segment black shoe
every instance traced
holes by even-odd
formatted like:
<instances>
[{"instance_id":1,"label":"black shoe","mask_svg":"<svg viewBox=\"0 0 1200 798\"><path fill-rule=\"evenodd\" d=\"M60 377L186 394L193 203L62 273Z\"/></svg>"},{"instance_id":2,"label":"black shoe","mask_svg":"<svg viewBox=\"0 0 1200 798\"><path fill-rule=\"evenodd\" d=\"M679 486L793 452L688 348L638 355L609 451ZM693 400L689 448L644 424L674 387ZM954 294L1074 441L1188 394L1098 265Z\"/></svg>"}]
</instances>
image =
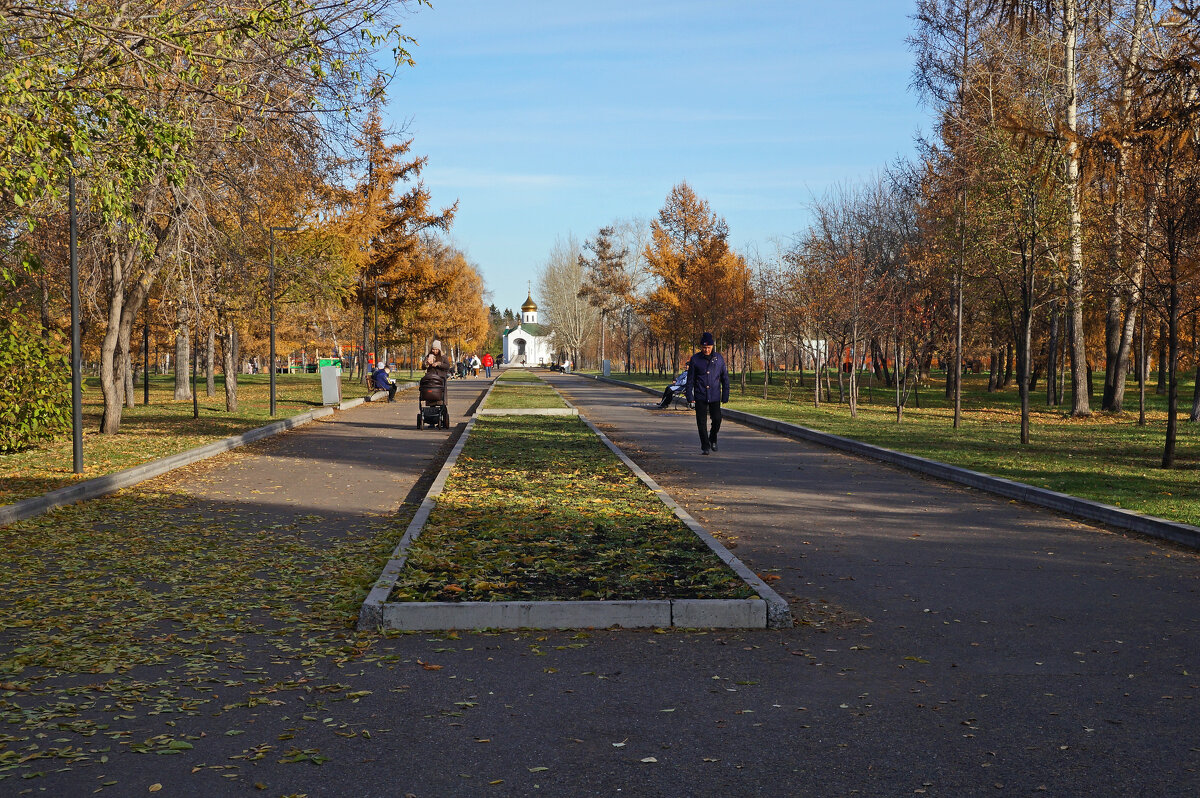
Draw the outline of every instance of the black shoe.
<instances>
[{"instance_id":1,"label":"black shoe","mask_svg":"<svg viewBox=\"0 0 1200 798\"><path fill-rule=\"evenodd\" d=\"M716 441L711 441L711 450L715 452L716 451L718 450L718 446Z\"/></svg>"},{"instance_id":2,"label":"black shoe","mask_svg":"<svg viewBox=\"0 0 1200 798\"><path fill-rule=\"evenodd\" d=\"M702 448L701 453L701 455L708 455L711 453L710 452L709 448Z\"/></svg>"}]
</instances>

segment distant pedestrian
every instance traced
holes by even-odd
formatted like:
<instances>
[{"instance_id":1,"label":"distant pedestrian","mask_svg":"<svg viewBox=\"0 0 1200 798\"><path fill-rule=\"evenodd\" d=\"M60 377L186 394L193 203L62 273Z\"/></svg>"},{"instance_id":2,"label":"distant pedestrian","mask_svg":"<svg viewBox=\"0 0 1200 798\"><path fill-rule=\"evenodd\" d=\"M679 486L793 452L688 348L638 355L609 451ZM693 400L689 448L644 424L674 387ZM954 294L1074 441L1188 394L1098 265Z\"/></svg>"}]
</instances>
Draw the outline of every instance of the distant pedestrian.
<instances>
[{"instance_id":1,"label":"distant pedestrian","mask_svg":"<svg viewBox=\"0 0 1200 798\"><path fill-rule=\"evenodd\" d=\"M479 355L471 355L471 366L474 377L478 377L479 369L481 368L482 362L478 356Z\"/></svg>"},{"instance_id":2,"label":"distant pedestrian","mask_svg":"<svg viewBox=\"0 0 1200 798\"><path fill-rule=\"evenodd\" d=\"M722 420L721 404L729 401L729 376L723 356L715 351L715 341L711 332L704 332L700 340L700 351L695 353L688 362L685 394L689 404L694 402L697 426L702 446L701 455L708 455L717 449L717 439Z\"/></svg>"},{"instance_id":3,"label":"distant pedestrian","mask_svg":"<svg viewBox=\"0 0 1200 798\"><path fill-rule=\"evenodd\" d=\"M482 358L481 362L485 372L485 377L491 379L491 370L495 364L493 356L489 353L485 353Z\"/></svg>"}]
</instances>

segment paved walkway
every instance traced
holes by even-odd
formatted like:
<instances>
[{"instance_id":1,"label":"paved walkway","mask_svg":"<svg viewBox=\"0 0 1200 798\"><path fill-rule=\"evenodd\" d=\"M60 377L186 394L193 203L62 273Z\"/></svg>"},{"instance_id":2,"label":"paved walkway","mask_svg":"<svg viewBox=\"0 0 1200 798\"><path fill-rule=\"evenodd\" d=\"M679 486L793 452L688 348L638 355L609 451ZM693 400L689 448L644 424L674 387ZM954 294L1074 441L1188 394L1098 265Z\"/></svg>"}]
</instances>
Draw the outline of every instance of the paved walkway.
<instances>
[{"instance_id":1,"label":"paved walkway","mask_svg":"<svg viewBox=\"0 0 1200 798\"><path fill-rule=\"evenodd\" d=\"M0 780L0 793L84 794L111 780L110 794L204 795L417 796L472 795L1155 795L1200 795L1200 742L1196 725L1200 670L1200 557L1172 547L1104 532L1055 515L728 423L717 456L700 458L691 414L648 409L653 397L567 374L548 378L741 558L791 601L804 622L793 629L719 633L626 631L413 635L361 642L351 658L290 659L278 647L224 652L197 688L222 693L193 712L161 717L142 705L126 709L141 737L187 728L195 746L174 757L131 753L128 741L81 738L71 731L46 729L85 748L111 743L108 758L29 780ZM176 481L198 507L239 509L229 524L255 535L267 522L321 515L319 535L334 538L421 494L451 436L442 430L415 430L415 398L410 392L394 404L365 405L236 456L224 456ZM450 383L452 419L457 424L487 386L483 380ZM122 679L176 678L143 665ZM220 679L245 673L251 666L262 677L243 687ZM96 708L80 718L116 723Z\"/></svg>"}]
</instances>

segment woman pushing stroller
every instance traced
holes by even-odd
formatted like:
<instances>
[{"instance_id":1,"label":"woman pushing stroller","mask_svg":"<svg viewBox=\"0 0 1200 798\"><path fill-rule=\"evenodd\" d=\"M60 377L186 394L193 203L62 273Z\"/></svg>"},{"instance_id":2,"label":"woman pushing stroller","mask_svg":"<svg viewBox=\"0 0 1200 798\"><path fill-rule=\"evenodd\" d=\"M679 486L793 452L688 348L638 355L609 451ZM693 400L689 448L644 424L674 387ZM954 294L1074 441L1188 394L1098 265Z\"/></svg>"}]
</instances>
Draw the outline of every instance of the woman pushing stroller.
<instances>
[{"instance_id":1,"label":"woman pushing stroller","mask_svg":"<svg viewBox=\"0 0 1200 798\"><path fill-rule=\"evenodd\" d=\"M424 425L449 427L449 415L446 400L446 383L453 364L443 353L440 340L434 340L423 362L427 371L419 382L419 406L417 420L418 429Z\"/></svg>"},{"instance_id":2,"label":"woman pushing stroller","mask_svg":"<svg viewBox=\"0 0 1200 798\"><path fill-rule=\"evenodd\" d=\"M429 354L425 358L424 363L427 373L433 370L440 371L443 379L447 376L453 367L453 365L449 358L442 353L442 346L440 340L434 340L431 345Z\"/></svg>"}]
</instances>

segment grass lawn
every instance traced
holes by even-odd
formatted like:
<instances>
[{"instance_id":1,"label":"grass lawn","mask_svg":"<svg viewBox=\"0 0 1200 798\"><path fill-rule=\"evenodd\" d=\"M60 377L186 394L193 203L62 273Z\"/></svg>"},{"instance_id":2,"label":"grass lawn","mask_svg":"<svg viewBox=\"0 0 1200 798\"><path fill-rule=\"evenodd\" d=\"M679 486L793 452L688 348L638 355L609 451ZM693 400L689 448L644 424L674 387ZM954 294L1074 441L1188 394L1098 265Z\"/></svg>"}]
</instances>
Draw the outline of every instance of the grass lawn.
<instances>
[{"instance_id":1,"label":"grass lawn","mask_svg":"<svg viewBox=\"0 0 1200 798\"><path fill-rule=\"evenodd\" d=\"M500 371L496 379L503 382L511 381L520 382L542 382L541 378L530 369L519 367L511 367Z\"/></svg>"},{"instance_id":2,"label":"grass lawn","mask_svg":"<svg viewBox=\"0 0 1200 798\"><path fill-rule=\"evenodd\" d=\"M109 437L98 432L102 409L102 398L98 378L86 378L83 387L83 475L73 475L71 432L21 453L0 455L0 505L43 494L85 479L112 473L323 406L319 374L277 375L277 416L269 416L269 374L238 375L239 411L231 414L225 411L223 377L217 376L215 396L205 397L203 380L199 385L199 419L193 419L193 400L173 400L173 377L151 375L149 405L142 405L143 389L139 382L135 390L136 407L124 409L120 433ZM343 396L350 398L368 393L358 381L343 380Z\"/></svg>"},{"instance_id":3,"label":"grass lawn","mask_svg":"<svg viewBox=\"0 0 1200 798\"><path fill-rule=\"evenodd\" d=\"M1089 418L1071 419L1064 408L1046 408L1044 381L1031 399L1031 444L1019 444L1020 406L1016 387L988 394L986 375L968 375L964 380L963 415L959 430L952 429L953 404L944 397L944 375L934 374L934 384L920 388L921 409L910 398L902 422L896 423L893 392L862 385L858 418L850 418L848 405L837 403L837 386L834 380L832 402L813 407L812 372L806 375L807 388L792 388L790 400L783 379L768 387L768 399L763 399L762 372L750 375L744 393L737 375L732 386L730 407L1018 481L1194 525L1200 525L1200 429L1185 420L1192 393L1191 380L1179 387L1183 414L1179 421L1175 469L1165 470L1160 467L1166 424L1166 399L1153 393L1153 377L1147 387L1147 426L1137 426L1137 383L1128 386L1124 414L1095 413ZM662 390L671 381L672 375L613 373L613 377ZM1103 374L1098 374L1094 406L1099 404Z\"/></svg>"},{"instance_id":4,"label":"grass lawn","mask_svg":"<svg viewBox=\"0 0 1200 798\"><path fill-rule=\"evenodd\" d=\"M479 418L424 530L410 549L407 564L389 600L456 601L702 598L749 598L755 594L618 459L583 422L574 417L504 416Z\"/></svg>"},{"instance_id":5,"label":"grass lawn","mask_svg":"<svg viewBox=\"0 0 1200 798\"><path fill-rule=\"evenodd\" d=\"M492 389L484 407L491 409L564 408L566 404L555 390L547 384L529 384L511 383L497 385Z\"/></svg>"}]
</instances>

